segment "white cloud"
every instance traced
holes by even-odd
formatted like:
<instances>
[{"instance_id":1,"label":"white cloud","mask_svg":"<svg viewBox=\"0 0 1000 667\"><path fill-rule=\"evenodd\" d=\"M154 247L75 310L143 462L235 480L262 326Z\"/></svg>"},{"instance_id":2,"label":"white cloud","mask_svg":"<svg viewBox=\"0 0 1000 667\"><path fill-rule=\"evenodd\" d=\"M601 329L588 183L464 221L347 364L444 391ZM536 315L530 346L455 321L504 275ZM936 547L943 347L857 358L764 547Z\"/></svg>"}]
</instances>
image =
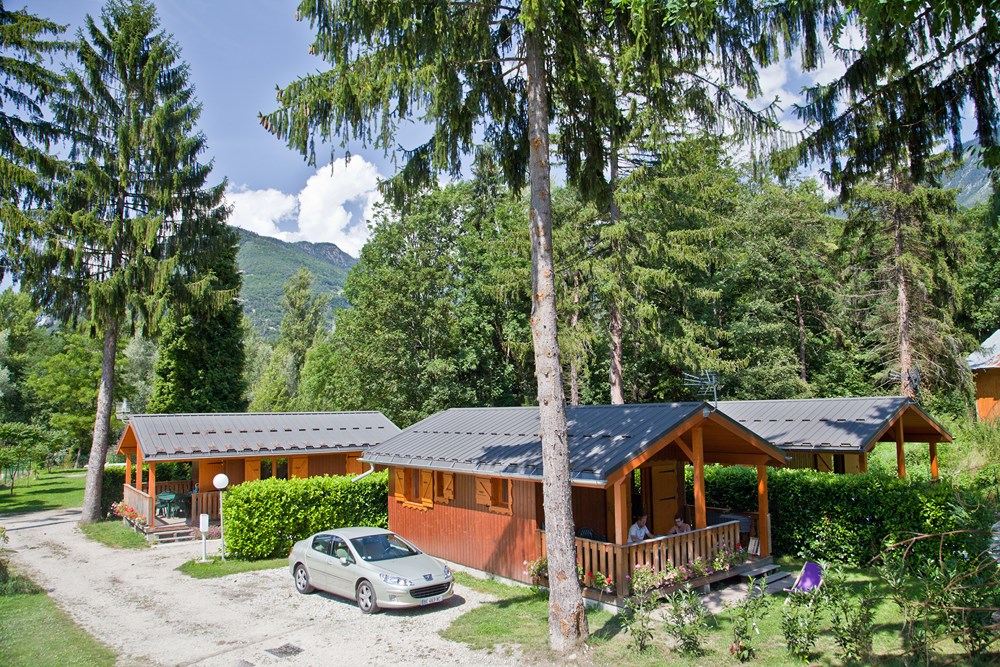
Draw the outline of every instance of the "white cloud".
<instances>
[{"instance_id":1,"label":"white cloud","mask_svg":"<svg viewBox=\"0 0 1000 667\"><path fill-rule=\"evenodd\" d=\"M376 166L359 157L354 157L349 160L339 159L321 168L309 178L301 191L293 196L273 189L256 190L237 188L227 193L227 199L234 209L228 223L262 235L275 237L288 242L303 241L333 243L352 256L357 257L368 236L367 220L381 197L376 188L380 175Z\"/></svg>"}]
</instances>

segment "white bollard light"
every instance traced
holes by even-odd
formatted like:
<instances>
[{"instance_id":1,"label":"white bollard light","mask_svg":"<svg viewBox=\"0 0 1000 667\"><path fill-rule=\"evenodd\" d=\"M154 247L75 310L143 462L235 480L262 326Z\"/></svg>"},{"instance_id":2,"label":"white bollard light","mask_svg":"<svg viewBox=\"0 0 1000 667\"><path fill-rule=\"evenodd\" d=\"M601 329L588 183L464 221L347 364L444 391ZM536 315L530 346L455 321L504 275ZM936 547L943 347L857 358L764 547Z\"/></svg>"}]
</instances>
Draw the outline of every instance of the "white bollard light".
<instances>
[{"instance_id":1,"label":"white bollard light","mask_svg":"<svg viewBox=\"0 0 1000 667\"><path fill-rule=\"evenodd\" d=\"M209 529L209 514L205 513L201 513L199 519L199 529L202 534L202 557L200 562L204 563L209 562L207 558L207 533Z\"/></svg>"}]
</instances>

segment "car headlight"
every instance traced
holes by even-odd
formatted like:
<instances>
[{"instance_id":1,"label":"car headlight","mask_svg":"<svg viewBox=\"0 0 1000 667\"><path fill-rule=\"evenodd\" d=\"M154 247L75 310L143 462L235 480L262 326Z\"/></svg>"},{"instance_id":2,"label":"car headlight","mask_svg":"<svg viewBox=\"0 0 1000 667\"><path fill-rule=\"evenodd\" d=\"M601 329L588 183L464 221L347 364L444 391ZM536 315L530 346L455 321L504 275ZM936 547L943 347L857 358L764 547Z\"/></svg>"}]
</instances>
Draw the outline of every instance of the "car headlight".
<instances>
[{"instance_id":1,"label":"car headlight","mask_svg":"<svg viewBox=\"0 0 1000 667\"><path fill-rule=\"evenodd\" d=\"M443 575L445 579L451 579L452 577L452 572L448 566L444 564L443 569Z\"/></svg>"},{"instance_id":2,"label":"car headlight","mask_svg":"<svg viewBox=\"0 0 1000 667\"><path fill-rule=\"evenodd\" d=\"M411 586L414 584L411 580L401 577L380 573L379 576L382 581L389 585L406 586Z\"/></svg>"}]
</instances>

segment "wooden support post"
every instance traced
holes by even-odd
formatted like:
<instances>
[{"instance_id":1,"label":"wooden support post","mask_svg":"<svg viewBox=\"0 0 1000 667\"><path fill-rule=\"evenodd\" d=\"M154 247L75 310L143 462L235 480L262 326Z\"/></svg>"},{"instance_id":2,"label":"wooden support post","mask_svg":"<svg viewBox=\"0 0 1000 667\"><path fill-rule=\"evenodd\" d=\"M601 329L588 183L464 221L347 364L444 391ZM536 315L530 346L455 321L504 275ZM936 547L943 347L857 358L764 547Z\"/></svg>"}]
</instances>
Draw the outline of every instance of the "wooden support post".
<instances>
[{"instance_id":1,"label":"wooden support post","mask_svg":"<svg viewBox=\"0 0 1000 667\"><path fill-rule=\"evenodd\" d=\"M702 425L697 425L692 431L692 446L694 473L695 529L707 528L707 518L705 489L703 436Z\"/></svg>"},{"instance_id":2,"label":"wooden support post","mask_svg":"<svg viewBox=\"0 0 1000 667\"><path fill-rule=\"evenodd\" d=\"M868 464L867 453L863 452L859 454L859 473L868 473Z\"/></svg>"},{"instance_id":3,"label":"wooden support post","mask_svg":"<svg viewBox=\"0 0 1000 667\"><path fill-rule=\"evenodd\" d=\"M906 476L905 465L904 440L904 436L902 420L901 419L896 423L895 430L898 477L902 478Z\"/></svg>"},{"instance_id":4,"label":"wooden support post","mask_svg":"<svg viewBox=\"0 0 1000 667\"><path fill-rule=\"evenodd\" d=\"M937 480L939 476L938 456L937 449L937 441L932 439L929 443L929 450L931 473L932 480Z\"/></svg>"},{"instance_id":5,"label":"wooden support post","mask_svg":"<svg viewBox=\"0 0 1000 667\"><path fill-rule=\"evenodd\" d=\"M143 458L141 453L141 449L137 449L136 472L136 483L135 488L140 491L142 491L143 483Z\"/></svg>"},{"instance_id":6,"label":"wooden support post","mask_svg":"<svg viewBox=\"0 0 1000 667\"><path fill-rule=\"evenodd\" d=\"M619 545L623 545L627 543L631 520L628 507L629 503L627 496L630 486L625 483L628 478L624 478L612 486L614 514L614 535L615 543Z\"/></svg>"},{"instance_id":7,"label":"wooden support post","mask_svg":"<svg viewBox=\"0 0 1000 667\"><path fill-rule=\"evenodd\" d=\"M132 458L127 452L125 455L125 484L131 487L132 483Z\"/></svg>"},{"instance_id":8,"label":"wooden support post","mask_svg":"<svg viewBox=\"0 0 1000 667\"><path fill-rule=\"evenodd\" d=\"M150 464L149 471L149 521L148 526L152 529L155 525L156 483L156 463L154 462Z\"/></svg>"},{"instance_id":9,"label":"wooden support post","mask_svg":"<svg viewBox=\"0 0 1000 667\"><path fill-rule=\"evenodd\" d=\"M768 514L769 512L768 497L767 474L767 466L763 464L757 464L758 486L758 518L759 556L766 557L770 555L770 542Z\"/></svg>"}]
</instances>

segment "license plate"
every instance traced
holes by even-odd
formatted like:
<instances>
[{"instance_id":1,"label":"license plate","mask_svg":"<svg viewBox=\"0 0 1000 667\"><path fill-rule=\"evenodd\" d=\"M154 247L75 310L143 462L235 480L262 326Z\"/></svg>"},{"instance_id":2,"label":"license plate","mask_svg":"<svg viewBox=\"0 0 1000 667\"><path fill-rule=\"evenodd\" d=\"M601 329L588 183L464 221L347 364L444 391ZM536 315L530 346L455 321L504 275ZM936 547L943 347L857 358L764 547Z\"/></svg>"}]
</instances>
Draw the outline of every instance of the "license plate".
<instances>
[{"instance_id":1,"label":"license plate","mask_svg":"<svg viewBox=\"0 0 1000 667\"><path fill-rule=\"evenodd\" d=\"M420 603L422 606L431 604L439 602L443 600L443 595L439 595L426 598L422 599Z\"/></svg>"}]
</instances>

